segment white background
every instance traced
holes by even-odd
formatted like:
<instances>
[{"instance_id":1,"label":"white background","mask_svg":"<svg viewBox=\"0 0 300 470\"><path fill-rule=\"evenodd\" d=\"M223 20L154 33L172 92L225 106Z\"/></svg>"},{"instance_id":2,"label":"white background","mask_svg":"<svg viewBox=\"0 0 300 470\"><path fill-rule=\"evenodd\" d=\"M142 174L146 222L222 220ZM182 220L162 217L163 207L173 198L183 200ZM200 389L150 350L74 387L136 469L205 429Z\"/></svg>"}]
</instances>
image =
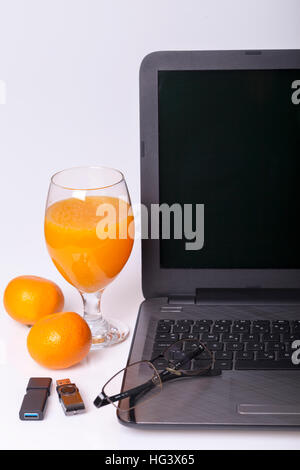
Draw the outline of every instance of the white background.
<instances>
[{"instance_id":1,"label":"white background","mask_svg":"<svg viewBox=\"0 0 300 470\"><path fill-rule=\"evenodd\" d=\"M7 103L0 106L0 150L1 258L0 273L1 295L8 281L17 275L30 274L45 276L59 283L66 297L66 309L82 312L79 296L60 276L52 264L46 250L43 237L43 213L50 175L59 170L71 166L98 164L120 168L126 176L133 202L139 202L139 156L138 71L141 60L148 53L155 50L300 48L300 2L296 0L235 0L147 0L0 0L0 80L5 80L7 87ZM97 411L91 402L108 377L125 364L131 339L113 349L92 353L82 364L66 371L48 371L36 365L27 353L26 342L27 329L9 318L0 305L0 401L1 405L0 444L1 448L134 449L189 449L255 449L300 448L300 432L268 431L169 431L128 429L119 424L111 406ZM87 414L65 418L53 389L46 418L43 422L19 422L18 413L28 378L36 375L58 378L69 377L78 384L87 405ZM133 327L142 297L140 277L140 248L137 242L130 260L120 276L106 291L103 306L105 312L121 318Z\"/></svg>"}]
</instances>

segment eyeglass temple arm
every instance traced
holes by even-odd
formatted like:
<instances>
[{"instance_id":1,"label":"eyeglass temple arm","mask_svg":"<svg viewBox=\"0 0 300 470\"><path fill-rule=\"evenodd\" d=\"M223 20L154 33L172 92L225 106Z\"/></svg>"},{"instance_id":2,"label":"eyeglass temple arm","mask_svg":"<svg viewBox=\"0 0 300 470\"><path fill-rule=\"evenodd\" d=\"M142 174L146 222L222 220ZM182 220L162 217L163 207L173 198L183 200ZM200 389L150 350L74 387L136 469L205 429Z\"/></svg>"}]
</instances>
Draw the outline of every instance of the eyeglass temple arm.
<instances>
[{"instance_id":1,"label":"eyeglass temple arm","mask_svg":"<svg viewBox=\"0 0 300 470\"><path fill-rule=\"evenodd\" d=\"M156 386L152 381L153 380L149 380L149 381L137 387L135 387L125 392L121 392L121 393L108 397L103 391L98 395L94 401L94 405L98 408L105 406L113 402L119 401L126 398L131 397L135 397L142 392L145 392Z\"/></svg>"},{"instance_id":2,"label":"eyeglass temple arm","mask_svg":"<svg viewBox=\"0 0 300 470\"><path fill-rule=\"evenodd\" d=\"M94 401L94 405L98 408L105 406L113 402L119 401L123 399L130 398L136 398L139 394L148 392L157 385L150 380L137 387L135 387L125 392L122 392L118 394L108 397L103 391L98 395ZM172 379L177 377L169 371L164 369L159 375L162 381L172 380Z\"/></svg>"}]
</instances>

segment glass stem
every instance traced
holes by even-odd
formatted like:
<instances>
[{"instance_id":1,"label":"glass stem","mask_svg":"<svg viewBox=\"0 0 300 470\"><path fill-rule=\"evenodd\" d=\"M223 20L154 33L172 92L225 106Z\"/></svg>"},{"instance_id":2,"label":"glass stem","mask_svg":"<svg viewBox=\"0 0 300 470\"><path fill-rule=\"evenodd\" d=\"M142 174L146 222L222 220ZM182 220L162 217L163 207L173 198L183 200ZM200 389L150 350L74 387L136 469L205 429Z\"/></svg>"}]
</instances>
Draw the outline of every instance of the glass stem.
<instances>
[{"instance_id":1,"label":"glass stem","mask_svg":"<svg viewBox=\"0 0 300 470\"><path fill-rule=\"evenodd\" d=\"M84 318L92 329L93 324L97 322L98 329L100 326L105 328L107 326L107 322L103 317L101 311L101 301L102 295L104 290L101 290L96 293L88 293L80 292L81 296L83 300L84 310Z\"/></svg>"}]
</instances>

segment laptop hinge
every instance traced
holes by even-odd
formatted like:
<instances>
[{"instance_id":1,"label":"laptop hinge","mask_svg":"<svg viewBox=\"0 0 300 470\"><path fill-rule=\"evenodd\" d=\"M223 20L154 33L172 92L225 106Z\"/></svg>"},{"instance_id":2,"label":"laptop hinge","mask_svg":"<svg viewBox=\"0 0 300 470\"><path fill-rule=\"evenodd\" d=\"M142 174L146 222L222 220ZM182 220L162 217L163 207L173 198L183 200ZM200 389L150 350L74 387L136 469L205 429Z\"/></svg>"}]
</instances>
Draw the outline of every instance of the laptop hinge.
<instances>
[{"instance_id":1,"label":"laptop hinge","mask_svg":"<svg viewBox=\"0 0 300 470\"><path fill-rule=\"evenodd\" d=\"M258 304L262 303L275 304L281 303L286 304L300 304L300 289L284 289L262 288L242 288L216 289L210 288L212 289L196 289L196 296L195 304L216 304L220 303L235 304L242 303L251 304L255 303Z\"/></svg>"},{"instance_id":2,"label":"laptop hinge","mask_svg":"<svg viewBox=\"0 0 300 470\"><path fill-rule=\"evenodd\" d=\"M173 295L168 297L168 303L171 304L195 304L196 297L191 295Z\"/></svg>"},{"instance_id":3,"label":"laptop hinge","mask_svg":"<svg viewBox=\"0 0 300 470\"><path fill-rule=\"evenodd\" d=\"M168 296L168 304L237 304L242 303L251 304L255 303L258 304L262 303L275 304L281 303L286 304L300 304L300 289L276 289L254 288L231 288L227 289L217 288L210 288L208 289L203 288L199 289L196 289L196 295L172 295Z\"/></svg>"}]
</instances>

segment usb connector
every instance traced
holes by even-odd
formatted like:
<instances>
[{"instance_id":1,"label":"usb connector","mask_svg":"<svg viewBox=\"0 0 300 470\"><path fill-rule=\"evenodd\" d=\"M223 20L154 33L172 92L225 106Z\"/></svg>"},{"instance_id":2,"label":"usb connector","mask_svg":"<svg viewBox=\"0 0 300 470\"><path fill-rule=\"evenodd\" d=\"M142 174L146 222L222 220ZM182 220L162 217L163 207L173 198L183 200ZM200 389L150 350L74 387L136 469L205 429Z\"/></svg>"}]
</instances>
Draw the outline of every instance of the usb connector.
<instances>
[{"instance_id":1,"label":"usb connector","mask_svg":"<svg viewBox=\"0 0 300 470\"><path fill-rule=\"evenodd\" d=\"M37 413L31 413L28 412L24 413L24 419L29 420L39 419L39 414Z\"/></svg>"}]
</instances>

